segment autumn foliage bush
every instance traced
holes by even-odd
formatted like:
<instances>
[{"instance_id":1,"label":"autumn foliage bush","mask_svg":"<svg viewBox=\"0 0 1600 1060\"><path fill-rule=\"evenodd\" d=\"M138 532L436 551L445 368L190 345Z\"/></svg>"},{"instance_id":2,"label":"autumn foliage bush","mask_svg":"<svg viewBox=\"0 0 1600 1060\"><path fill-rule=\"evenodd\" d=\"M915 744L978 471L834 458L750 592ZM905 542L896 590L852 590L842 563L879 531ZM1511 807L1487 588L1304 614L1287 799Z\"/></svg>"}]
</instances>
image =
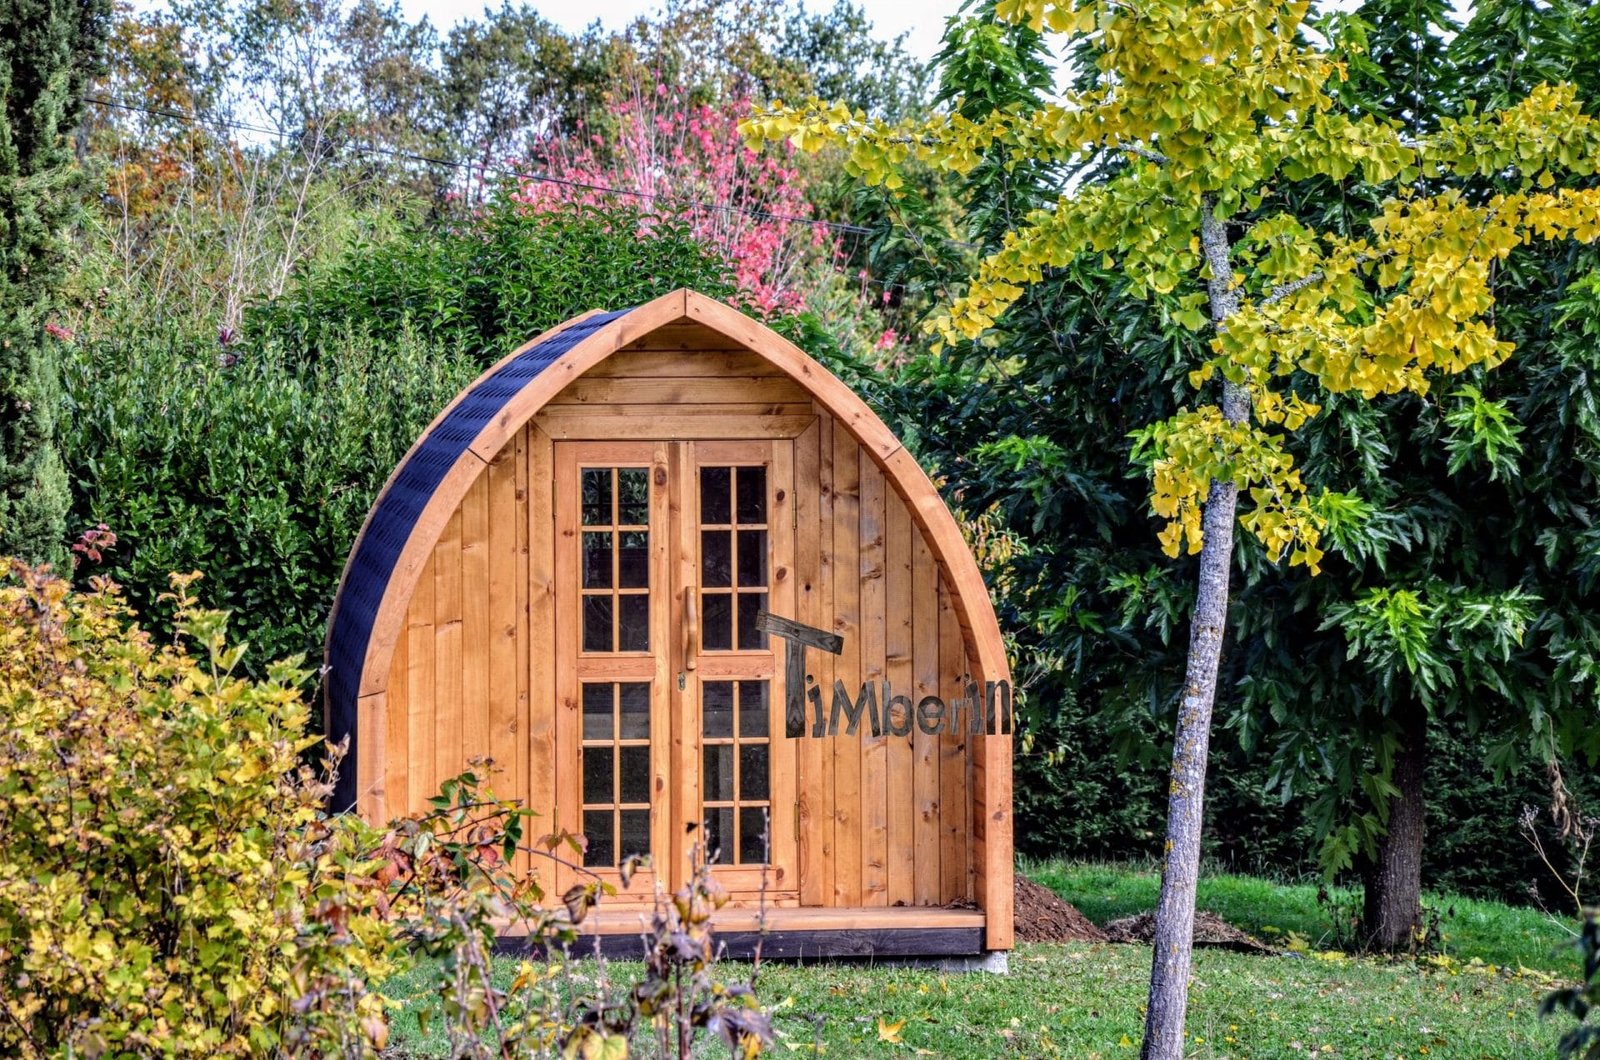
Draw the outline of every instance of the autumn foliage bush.
<instances>
[{"instance_id":1,"label":"autumn foliage bush","mask_svg":"<svg viewBox=\"0 0 1600 1060\"><path fill-rule=\"evenodd\" d=\"M390 1001L381 991L402 970L420 973L426 1014L439 1016L456 1057L623 1057L640 1034L681 1044L685 1058L706 1033L748 1057L770 1040L770 1025L749 986L719 980L709 916L727 897L703 869L681 893L660 897L649 960L639 980L595 996L575 994L562 968L580 921L609 891L597 881L577 886L548 907L532 876L515 873L518 849L558 860L579 841L564 833L533 839L527 830L534 811L491 794L484 774L470 770L445 783L426 811L379 828L324 810L342 749L329 749L325 772L307 763L320 737L308 736L307 673L292 662L272 664L259 681L237 675L245 646L228 644L228 615L196 605L193 574L172 576L173 640L162 644L137 625L117 586L100 577L79 593L47 569L0 561L0 1057L369 1057L388 1046ZM511 987L494 981L490 962L500 930L512 925L534 945ZM89 556L111 535L95 531L82 551Z\"/></svg>"},{"instance_id":2,"label":"autumn foliage bush","mask_svg":"<svg viewBox=\"0 0 1600 1060\"><path fill-rule=\"evenodd\" d=\"M383 1001L371 987L395 968L396 952L358 855L359 832L329 820L320 808L326 788L301 757L311 744L301 686L308 675L291 664L273 665L259 682L233 675L244 648L226 646L226 615L194 607L187 577L174 579L178 641L161 645L132 623L125 603L107 582L80 594L46 571L13 564L0 591L0 963L0 1053L7 1055L247 1056L289 1047L313 1052L354 1034L377 1046L384 1035ZM336 1007L309 1002L316 995L338 996Z\"/></svg>"}]
</instances>

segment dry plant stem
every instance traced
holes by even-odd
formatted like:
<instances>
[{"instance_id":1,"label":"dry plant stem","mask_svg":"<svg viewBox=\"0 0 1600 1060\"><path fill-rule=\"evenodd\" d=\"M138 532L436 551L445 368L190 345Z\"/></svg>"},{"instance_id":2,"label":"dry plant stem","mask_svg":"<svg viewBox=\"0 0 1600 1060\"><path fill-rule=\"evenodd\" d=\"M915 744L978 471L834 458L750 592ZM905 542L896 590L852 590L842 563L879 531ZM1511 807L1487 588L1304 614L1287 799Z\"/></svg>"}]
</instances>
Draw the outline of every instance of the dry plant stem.
<instances>
[{"instance_id":1,"label":"dry plant stem","mask_svg":"<svg viewBox=\"0 0 1600 1060\"><path fill-rule=\"evenodd\" d=\"M1171 774L1164 868L1153 943L1152 970L1142 1056L1146 1060L1178 1060L1182 1058L1203 816L1204 789L1217 676L1226 625L1237 490L1230 482L1212 481L1205 506L1197 599L1193 619L1183 694L1177 720ZM1232 286L1229 245L1224 224L1215 217L1208 200L1201 216L1202 244L1210 274L1208 291L1213 323L1220 329L1239 306L1239 291ZM1248 392L1240 385L1224 381L1221 411L1231 424L1247 423L1251 412Z\"/></svg>"}]
</instances>

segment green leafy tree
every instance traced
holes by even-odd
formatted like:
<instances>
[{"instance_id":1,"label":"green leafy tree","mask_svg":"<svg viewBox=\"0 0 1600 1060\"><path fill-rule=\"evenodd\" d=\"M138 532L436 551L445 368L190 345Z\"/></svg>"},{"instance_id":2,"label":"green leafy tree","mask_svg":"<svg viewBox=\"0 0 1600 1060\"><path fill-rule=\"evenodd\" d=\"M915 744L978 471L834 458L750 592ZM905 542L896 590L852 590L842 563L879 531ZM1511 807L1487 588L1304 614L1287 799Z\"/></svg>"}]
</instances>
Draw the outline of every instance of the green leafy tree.
<instances>
[{"instance_id":1,"label":"green leafy tree","mask_svg":"<svg viewBox=\"0 0 1600 1060\"><path fill-rule=\"evenodd\" d=\"M1315 485L1358 488L1374 515L1333 547L1321 578L1281 570L1244 551L1220 680L1230 787L1245 775L1309 818L1312 836L1282 826L1249 854L1296 873L1312 866L1290 858L1294 844L1321 838L1324 867L1335 871L1359 860L1367 878L1366 926L1380 945L1411 943L1424 862L1441 882L1518 899L1537 875L1514 840L1483 859L1485 836L1503 835L1549 756L1594 751L1576 703L1593 687L1594 611L1586 498L1594 494L1590 286L1568 283L1592 268L1593 250L1559 244L1518 248L1497 275L1498 327L1523 352L1491 376L1468 380L1441 400L1396 395L1371 402L1333 400L1291 445ZM897 394L901 419L919 426L921 446L972 510L992 510L1027 545L1006 559L1004 609L1021 647L1019 663L1042 741L1078 762L1117 752L1147 762L1155 747L1147 716L1172 702L1183 675L1171 636L1193 604L1190 572L1162 565L1143 511L1139 472L1109 440L1177 407L1185 362L1202 354L1160 306L1128 298L1116 275L1082 259L1030 286L985 346L958 345L914 369ZM1524 39L1498 31L1517 14L1486 3L1462 33L1441 3L1403 1L1365 5L1339 25L1353 46L1339 104L1355 113L1414 113L1421 128L1460 108L1468 86L1499 86L1491 106L1524 96L1533 83L1504 76L1507 69L1547 78L1594 68L1572 44L1584 40L1585 9L1543 9ZM1018 799L1039 799L1046 832L1101 856L1111 849L1093 828L1049 814L1060 798L1080 797L1121 814L1137 839L1143 800L1103 796L1081 769L1063 777L1026 755L1019 768L1039 774ZM1356 232L1371 215L1384 190L1350 181L1308 186L1262 209L1292 208L1306 223ZM951 38L962 50L941 72L976 95L1021 82L991 47L966 45L1003 32L973 25ZM983 217L1027 212L1025 165L1011 165L1007 185L969 176L971 237L983 238ZM1424 795L1448 812L1473 816L1473 844L1421 843ZM1249 791L1227 791L1227 821L1215 819L1219 853L1239 856L1239 820L1266 811ZM1511 767L1531 757L1527 778L1494 819L1479 822ZM1245 768L1240 750L1270 750L1270 761ZM1450 779L1428 792L1420 784L1440 766ZM1390 621L1408 642L1399 654Z\"/></svg>"},{"instance_id":2,"label":"green leafy tree","mask_svg":"<svg viewBox=\"0 0 1600 1060\"><path fill-rule=\"evenodd\" d=\"M1600 132L1567 86L1542 87L1504 109L1444 119L1436 131L1406 131L1397 117L1344 114L1330 91L1340 72L1335 56L1301 42L1306 5L1118 4L1007 0L998 15L1064 34L1091 51L1099 75L1092 86L1035 110L1000 110L974 121L956 113L896 127L818 101L753 118L746 127L754 140L788 139L804 149L842 143L854 173L893 188L908 158L967 173L995 147L1018 159L1107 167L1105 180L1066 187L1055 202L1020 219L936 326L947 341L980 340L1043 273L1093 253L1126 277L1132 295L1160 302L1177 324L1210 338L1186 379L1202 400L1140 430L1139 456L1150 468L1163 548L1198 556L1198 582L1172 766L1167 845L1144 1047L1146 1057L1176 1057L1182 1049L1206 763L1232 576L1235 519L1264 546L1265 557L1318 571L1327 544L1364 519L1367 510L1352 496L1311 489L1287 446L1321 408L1306 396L1426 394L1434 378L1501 363L1512 351L1490 324L1492 270L1517 247L1536 239L1600 238L1600 196L1587 189L1551 188L1557 179L1594 172ZM1307 226L1286 204L1260 209L1303 182L1352 180L1395 187L1361 235ZM1494 177L1515 169L1518 190L1479 201L1433 181Z\"/></svg>"},{"instance_id":3,"label":"green leafy tree","mask_svg":"<svg viewBox=\"0 0 1600 1060\"><path fill-rule=\"evenodd\" d=\"M99 62L110 8L106 0L13 0L0 7L0 103L0 304L0 552L37 560L62 559L69 495L55 436L59 395L57 334L50 333L51 315L62 279L65 248L61 233L74 215L83 186L69 142L80 108L80 95Z\"/></svg>"},{"instance_id":4,"label":"green leafy tree","mask_svg":"<svg viewBox=\"0 0 1600 1060\"><path fill-rule=\"evenodd\" d=\"M1491 374L1475 368L1435 394L1386 396L1369 403L1335 398L1301 436L1299 452L1320 486L1355 486L1371 514L1345 530L1340 559L1320 578L1306 580L1262 567L1248 574L1226 678L1237 688L1228 721L1245 745L1271 749L1273 784L1284 792L1316 792L1311 808L1330 870L1361 861L1366 874L1364 926L1374 944L1395 949L1412 943L1418 923L1433 730L1451 727L1470 735L1486 769L1502 776L1527 757L1538 763L1576 754L1593 760L1600 744L1583 707L1600 681L1600 606L1589 505L1600 483L1593 384L1594 249L1569 243L1535 243L1515 248L1495 271L1496 329L1519 353ZM1407 113L1409 127L1426 131L1471 108L1511 106L1540 82L1591 69L1597 55L1573 50L1587 13L1579 5L1548 5L1530 22L1523 4L1483 3L1465 28L1454 25L1443 2L1368 3L1345 22L1368 46L1354 56L1339 98L1350 111ZM1310 223L1352 232L1368 221L1389 187L1310 188L1294 209ZM1520 175L1504 172L1448 180L1463 195L1513 194Z\"/></svg>"}]
</instances>

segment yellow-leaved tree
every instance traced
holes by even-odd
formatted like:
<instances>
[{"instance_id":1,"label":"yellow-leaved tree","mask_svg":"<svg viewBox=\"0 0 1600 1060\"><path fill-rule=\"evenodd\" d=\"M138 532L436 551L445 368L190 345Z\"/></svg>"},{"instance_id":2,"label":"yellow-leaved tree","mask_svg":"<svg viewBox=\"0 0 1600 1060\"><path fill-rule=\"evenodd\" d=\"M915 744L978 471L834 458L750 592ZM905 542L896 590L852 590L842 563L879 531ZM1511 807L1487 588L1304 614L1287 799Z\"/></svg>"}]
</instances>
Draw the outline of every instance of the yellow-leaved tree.
<instances>
[{"instance_id":1,"label":"yellow-leaved tree","mask_svg":"<svg viewBox=\"0 0 1600 1060\"><path fill-rule=\"evenodd\" d=\"M1174 1059L1182 1054L1209 733L1227 610L1236 519L1273 559L1318 570L1323 529L1341 503L1338 495L1309 492L1284 440L1318 412L1318 394L1424 393L1434 377L1501 362L1514 352L1492 328L1494 267L1518 245L1535 240L1600 238L1600 189L1557 188L1557 178L1592 175L1600 158L1600 125L1582 112L1569 85L1544 85L1512 107L1444 120L1428 135L1415 135L1396 117L1342 114L1329 91L1341 67L1304 29L1309 5L1226 0L999 0L996 15L1061 37L1071 54L1093 56L1094 73L1048 106L995 112L978 121L951 112L893 126L823 101L771 106L743 126L752 143L787 140L804 150L841 148L851 173L893 191L910 163L963 173L994 157L1059 164L1065 174L1095 164L1106 178L1064 187L1054 204L1022 218L957 298L931 322L943 342L977 341L1043 272L1091 254L1125 273L1136 295L1162 300L1180 325L1209 335L1209 356L1191 371L1192 404L1143 433L1153 474L1152 509L1168 523L1160 538L1169 555L1198 554L1199 583L1173 753L1166 852L1142 1055ZM1318 231L1272 206L1283 186L1314 179L1397 188L1358 236ZM1473 177L1492 178L1512 192L1464 194Z\"/></svg>"}]
</instances>

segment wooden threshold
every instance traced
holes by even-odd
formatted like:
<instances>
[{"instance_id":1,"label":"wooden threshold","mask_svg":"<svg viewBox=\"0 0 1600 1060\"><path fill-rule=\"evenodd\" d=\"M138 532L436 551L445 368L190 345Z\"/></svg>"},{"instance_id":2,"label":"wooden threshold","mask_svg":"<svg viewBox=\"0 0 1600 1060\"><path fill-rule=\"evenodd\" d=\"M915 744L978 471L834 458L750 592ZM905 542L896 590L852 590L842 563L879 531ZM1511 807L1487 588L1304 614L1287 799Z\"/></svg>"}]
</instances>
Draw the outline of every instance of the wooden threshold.
<instances>
[{"instance_id":1,"label":"wooden threshold","mask_svg":"<svg viewBox=\"0 0 1600 1060\"><path fill-rule=\"evenodd\" d=\"M984 952L985 915L981 910L920 907L825 908L768 908L763 929L756 909L728 907L713 916L716 946L729 958L753 957L758 944L763 958L798 959L833 957L907 957L973 955ZM582 938L571 948L575 956L599 955L620 959L639 959L644 949L641 935L649 929L651 911L648 907L614 908L591 914L581 927ZM502 935L497 949L509 953L527 953L526 941L513 935Z\"/></svg>"}]
</instances>

